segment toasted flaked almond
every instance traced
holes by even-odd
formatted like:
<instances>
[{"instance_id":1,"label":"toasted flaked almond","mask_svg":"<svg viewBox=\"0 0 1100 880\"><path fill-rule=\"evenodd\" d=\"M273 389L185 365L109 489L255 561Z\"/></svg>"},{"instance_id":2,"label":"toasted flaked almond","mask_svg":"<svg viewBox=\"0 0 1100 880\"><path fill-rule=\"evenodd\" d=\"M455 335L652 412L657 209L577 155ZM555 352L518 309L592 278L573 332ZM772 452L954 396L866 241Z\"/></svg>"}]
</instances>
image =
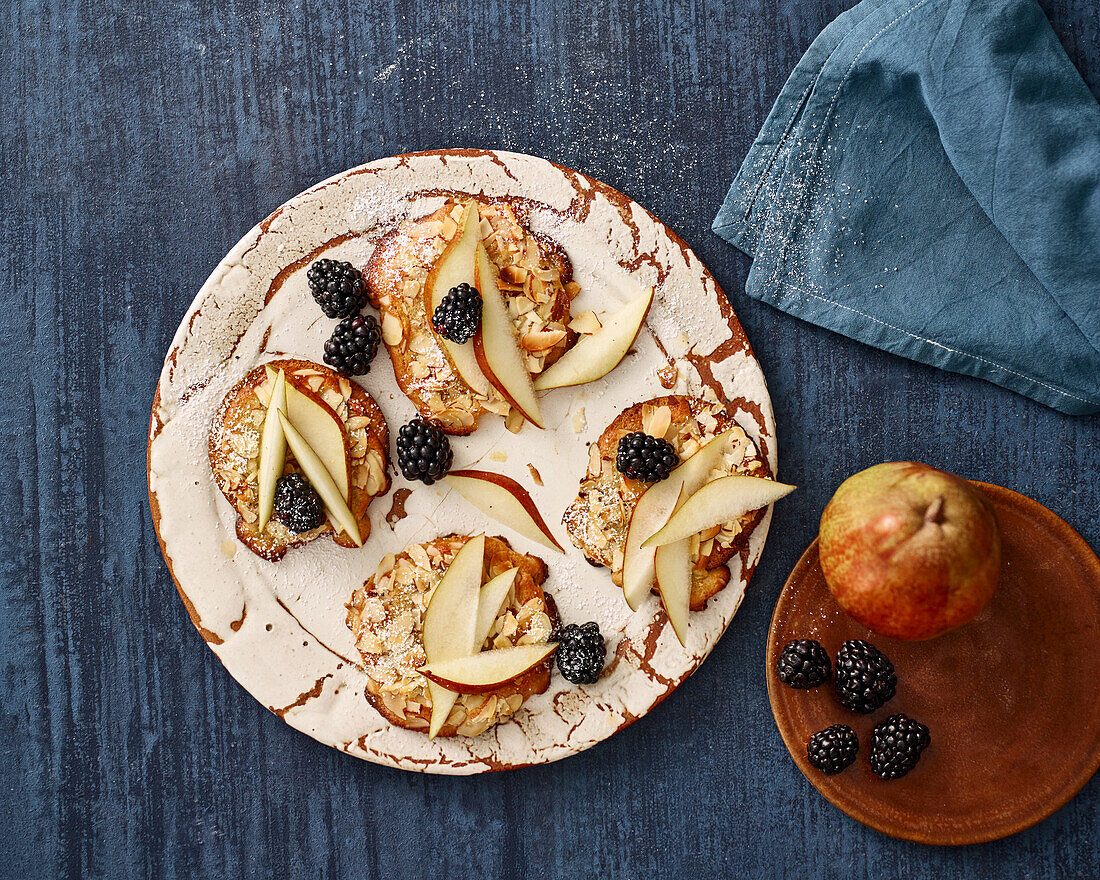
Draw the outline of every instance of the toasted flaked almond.
<instances>
[{"instance_id":1,"label":"toasted flaked almond","mask_svg":"<svg viewBox=\"0 0 1100 880\"><path fill-rule=\"evenodd\" d=\"M572 298L576 297L580 291L580 284L574 281L570 281L564 285L564 290L569 297Z\"/></svg>"},{"instance_id":2,"label":"toasted flaked almond","mask_svg":"<svg viewBox=\"0 0 1100 880\"><path fill-rule=\"evenodd\" d=\"M346 427L349 432L356 432L369 426L372 420L365 416L351 416L346 423Z\"/></svg>"},{"instance_id":3,"label":"toasted flaked almond","mask_svg":"<svg viewBox=\"0 0 1100 880\"><path fill-rule=\"evenodd\" d=\"M392 572L395 564L395 555L392 553L387 553L380 561L375 573L375 578L379 581L378 588L380 592L385 592L380 580Z\"/></svg>"},{"instance_id":4,"label":"toasted flaked almond","mask_svg":"<svg viewBox=\"0 0 1100 880\"><path fill-rule=\"evenodd\" d=\"M368 477L365 484L366 493L372 496L379 494L383 487L385 482L385 477L384 466L379 454L376 450L372 449L367 452L365 463L368 473Z\"/></svg>"},{"instance_id":5,"label":"toasted flaked almond","mask_svg":"<svg viewBox=\"0 0 1100 880\"><path fill-rule=\"evenodd\" d=\"M510 695L504 699L509 714L514 714L522 706L524 699L522 695L517 693Z\"/></svg>"},{"instance_id":6,"label":"toasted flaked almond","mask_svg":"<svg viewBox=\"0 0 1100 880\"><path fill-rule=\"evenodd\" d=\"M481 402L482 408L489 412L503 416L507 416L511 406L505 401L498 397L494 397Z\"/></svg>"},{"instance_id":7,"label":"toasted flaked almond","mask_svg":"<svg viewBox=\"0 0 1100 880\"><path fill-rule=\"evenodd\" d=\"M544 353L530 353L524 355L525 366L530 374L534 375L542 372L545 357Z\"/></svg>"},{"instance_id":8,"label":"toasted flaked almond","mask_svg":"<svg viewBox=\"0 0 1100 880\"><path fill-rule=\"evenodd\" d=\"M527 278L527 269L521 266L513 265L502 267L501 274L501 278L507 282L512 283L521 283Z\"/></svg>"},{"instance_id":9,"label":"toasted flaked almond","mask_svg":"<svg viewBox=\"0 0 1100 880\"><path fill-rule=\"evenodd\" d=\"M505 419L505 426L508 431L515 434L519 433L523 426L524 422L524 417L517 409L510 409Z\"/></svg>"},{"instance_id":10,"label":"toasted flaked almond","mask_svg":"<svg viewBox=\"0 0 1100 880\"><path fill-rule=\"evenodd\" d=\"M577 333L586 334L592 334L602 329L602 323L594 311L588 310L579 314L572 319L568 326Z\"/></svg>"},{"instance_id":11,"label":"toasted flaked almond","mask_svg":"<svg viewBox=\"0 0 1100 880\"><path fill-rule=\"evenodd\" d=\"M445 240L450 241L454 236L458 229L458 225L455 219L450 214L445 214L440 221L440 233Z\"/></svg>"},{"instance_id":12,"label":"toasted flaked almond","mask_svg":"<svg viewBox=\"0 0 1100 880\"><path fill-rule=\"evenodd\" d=\"M714 539L712 538L701 543L699 551L700 557L708 557L712 552L714 544Z\"/></svg>"},{"instance_id":13,"label":"toasted flaked almond","mask_svg":"<svg viewBox=\"0 0 1100 880\"><path fill-rule=\"evenodd\" d=\"M404 333L401 321L392 312L387 312L383 315L382 324L382 335L385 343L392 346L400 343L404 337Z\"/></svg>"},{"instance_id":14,"label":"toasted flaked almond","mask_svg":"<svg viewBox=\"0 0 1100 880\"><path fill-rule=\"evenodd\" d=\"M409 557L414 564L423 568L430 568L430 562L426 550L422 544L413 544L408 547L407 552Z\"/></svg>"},{"instance_id":15,"label":"toasted flaked almond","mask_svg":"<svg viewBox=\"0 0 1100 880\"><path fill-rule=\"evenodd\" d=\"M721 530L721 525L717 525L700 533L700 540L704 542L714 538Z\"/></svg>"},{"instance_id":16,"label":"toasted flaked almond","mask_svg":"<svg viewBox=\"0 0 1100 880\"><path fill-rule=\"evenodd\" d=\"M664 438L668 432L671 425L671 411L669 407L662 405L643 412L642 423L644 432L652 437Z\"/></svg>"},{"instance_id":17,"label":"toasted flaked almond","mask_svg":"<svg viewBox=\"0 0 1100 880\"><path fill-rule=\"evenodd\" d=\"M425 379L430 373L430 369L427 364L419 360L413 360L409 365L409 374L415 379Z\"/></svg>"},{"instance_id":18,"label":"toasted flaked almond","mask_svg":"<svg viewBox=\"0 0 1100 880\"><path fill-rule=\"evenodd\" d=\"M323 377L319 376L311 376L306 381L307 386L314 392L319 392L325 383Z\"/></svg>"},{"instance_id":19,"label":"toasted flaked almond","mask_svg":"<svg viewBox=\"0 0 1100 880\"><path fill-rule=\"evenodd\" d=\"M535 304L531 299L524 295L520 295L509 298L509 306L517 316L523 315L527 315L535 309Z\"/></svg>"},{"instance_id":20,"label":"toasted flaked almond","mask_svg":"<svg viewBox=\"0 0 1100 880\"><path fill-rule=\"evenodd\" d=\"M522 348L529 352L540 352L548 350L563 340L566 335L565 329L554 329L552 330L531 331L524 334L520 341Z\"/></svg>"}]
</instances>

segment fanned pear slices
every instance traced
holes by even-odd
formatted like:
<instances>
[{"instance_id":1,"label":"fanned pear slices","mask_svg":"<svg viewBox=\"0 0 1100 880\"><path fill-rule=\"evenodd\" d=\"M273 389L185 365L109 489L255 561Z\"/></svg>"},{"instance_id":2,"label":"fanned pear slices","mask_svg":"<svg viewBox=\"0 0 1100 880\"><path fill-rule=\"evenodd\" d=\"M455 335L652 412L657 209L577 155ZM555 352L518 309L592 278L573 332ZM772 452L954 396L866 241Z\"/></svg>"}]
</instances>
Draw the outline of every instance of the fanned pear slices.
<instances>
[{"instance_id":1,"label":"fanned pear slices","mask_svg":"<svg viewBox=\"0 0 1100 880\"><path fill-rule=\"evenodd\" d=\"M484 560L485 536L479 535L466 542L456 554L433 593L425 612L422 637L426 657L430 665L468 656L477 649L478 611ZM429 679L432 708L428 736L433 739L443 727L457 698L457 692Z\"/></svg>"},{"instance_id":2,"label":"fanned pear slices","mask_svg":"<svg viewBox=\"0 0 1100 880\"><path fill-rule=\"evenodd\" d=\"M281 412L277 414L286 437L286 442L306 477L321 498L334 523L349 535L357 546L362 547L363 543L358 525L337 485L326 466L286 416Z\"/></svg>"},{"instance_id":3,"label":"fanned pear slices","mask_svg":"<svg viewBox=\"0 0 1100 880\"><path fill-rule=\"evenodd\" d=\"M643 547L643 543L667 522L682 494L686 497L692 494L702 485L725 451L734 429L730 429L715 437L672 471L667 479L654 484L643 493L636 504L629 523L624 551L623 576L623 589L625 597L632 610L637 610L642 601L652 588L655 577L655 550L651 547Z\"/></svg>"},{"instance_id":4,"label":"fanned pear slices","mask_svg":"<svg viewBox=\"0 0 1100 880\"><path fill-rule=\"evenodd\" d=\"M577 341L567 352L537 378L534 384L536 391L584 384L603 377L619 364L634 343L649 311L654 295L654 289L650 288L647 292L633 299L606 320L601 328Z\"/></svg>"},{"instance_id":5,"label":"fanned pear slices","mask_svg":"<svg viewBox=\"0 0 1100 880\"><path fill-rule=\"evenodd\" d=\"M450 692L476 694L495 690L522 675L544 661L557 647L556 643L524 645L491 650L468 656L428 664L419 671L436 686L445 688Z\"/></svg>"},{"instance_id":6,"label":"fanned pear slices","mask_svg":"<svg viewBox=\"0 0 1100 880\"><path fill-rule=\"evenodd\" d=\"M545 427L532 380L524 359L506 301L498 286L497 271L490 259L480 238L476 243L474 271L475 286L482 296L482 316L480 326L473 340L477 363L493 385L507 401L529 421L541 429Z\"/></svg>"},{"instance_id":7,"label":"fanned pear slices","mask_svg":"<svg viewBox=\"0 0 1100 880\"><path fill-rule=\"evenodd\" d=\"M717 525L737 519L751 511L770 505L794 491L795 486L763 478L744 475L729 475L707 483L683 502L663 527L642 544L643 548L666 546Z\"/></svg>"},{"instance_id":8,"label":"fanned pear slices","mask_svg":"<svg viewBox=\"0 0 1100 880\"><path fill-rule=\"evenodd\" d=\"M693 535L739 518L751 511L767 506L792 492L795 487L768 479L744 475L725 476L707 482L707 478L718 463L736 429L730 429L715 437L672 471L668 478L651 486L639 497L629 524L624 552L623 588L628 604L635 611L655 583L670 623L678 640L686 647L692 585L692 560L690 540Z\"/></svg>"},{"instance_id":9,"label":"fanned pear slices","mask_svg":"<svg viewBox=\"0 0 1100 880\"><path fill-rule=\"evenodd\" d=\"M468 469L452 471L443 479L468 501L488 516L529 539L549 548L564 552L563 548L553 535L537 508L528 491L514 479L505 475L479 470Z\"/></svg>"}]
</instances>

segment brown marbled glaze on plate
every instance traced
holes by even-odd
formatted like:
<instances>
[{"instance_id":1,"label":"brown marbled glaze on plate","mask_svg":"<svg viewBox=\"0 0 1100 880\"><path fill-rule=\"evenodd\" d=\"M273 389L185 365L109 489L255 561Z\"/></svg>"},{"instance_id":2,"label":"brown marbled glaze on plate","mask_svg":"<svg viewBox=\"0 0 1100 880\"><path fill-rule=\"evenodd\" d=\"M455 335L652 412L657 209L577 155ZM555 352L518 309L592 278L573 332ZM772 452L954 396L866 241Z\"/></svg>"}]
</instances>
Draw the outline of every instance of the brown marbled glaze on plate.
<instances>
[{"instance_id":1,"label":"brown marbled glaze on plate","mask_svg":"<svg viewBox=\"0 0 1100 880\"><path fill-rule=\"evenodd\" d=\"M998 589L988 606L970 623L931 641L909 642L879 637L845 614L833 600L821 572L816 539L806 550L783 587L772 618L767 653L767 682L773 712L783 739L800 770L827 799L851 817L890 836L931 844L956 845L996 840L1032 826L1067 803L1100 767L1100 562L1078 533L1052 512L1024 495L990 484L976 483L993 501L1004 538L1004 564ZM878 711L865 717L845 710L838 703L830 684L810 691L796 691L777 681L774 664L785 643L794 638L817 638L832 657L845 639L864 638L876 645L894 662L899 678L897 696ZM903 712L930 726L932 741L915 770L900 780L884 781L873 775L867 762L871 727L895 712ZM825 776L808 763L804 746L813 733L833 723L849 723L859 734L861 754L853 766L835 776Z\"/></svg>"}]
</instances>

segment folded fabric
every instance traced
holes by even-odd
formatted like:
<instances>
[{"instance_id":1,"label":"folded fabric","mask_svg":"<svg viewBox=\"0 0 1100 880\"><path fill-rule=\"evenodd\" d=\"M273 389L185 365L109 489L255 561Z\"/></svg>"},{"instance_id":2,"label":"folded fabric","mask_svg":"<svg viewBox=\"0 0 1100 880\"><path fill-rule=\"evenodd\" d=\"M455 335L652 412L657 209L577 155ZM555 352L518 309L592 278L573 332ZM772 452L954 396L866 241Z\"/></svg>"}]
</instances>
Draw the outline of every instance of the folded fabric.
<instances>
[{"instance_id":1,"label":"folded fabric","mask_svg":"<svg viewBox=\"0 0 1100 880\"><path fill-rule=\"evenodd\" d=\"M787 82L714 220L713 230L754 258L745 292L794 315L883 349L951 371L979 376L1070 414L1100 411L1100 106L1072 65L1034 0L866 0L837 18L818 36Z\"/></svg>"}]
</instances>

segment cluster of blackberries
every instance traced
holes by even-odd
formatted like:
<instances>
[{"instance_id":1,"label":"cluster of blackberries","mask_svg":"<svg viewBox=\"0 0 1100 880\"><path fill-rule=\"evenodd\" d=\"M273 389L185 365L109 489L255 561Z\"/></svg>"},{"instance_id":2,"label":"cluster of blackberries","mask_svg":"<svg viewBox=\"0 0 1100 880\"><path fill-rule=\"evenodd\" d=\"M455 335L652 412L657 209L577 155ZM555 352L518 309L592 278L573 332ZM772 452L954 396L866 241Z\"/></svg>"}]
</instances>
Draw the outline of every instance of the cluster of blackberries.
<instances>
[{"instance_id":1,"label":"cluster of blackberries","mask_svg":"<svg viewBox=\"0 0 1100 880\"><path fill-rule=\"evenodd\" d=\"M864 640L846 640L837 652L833 670L826 650L814 639L798 639L787 644L777 660L777 675L781 682L798 689L814 688L824 683L833 675L835 693L841 705L853 712L868 714L877 710L896 695L897 679L893 664L882 652ZM926 726L899 712L874 727L871 738L870 762L872 771L884 779L899 779L914 768L932 739ZM807 757L812 765L828 775L838 773L854 762L859 750L858 735L849 725L836 724L814 734L807 744Z\"/></svg>"},{"instance_id":2,"label":"cluster of blackberries","mask_svg":"<svg viewBox=\"0 0 1100 880\"><path fill-rule=\"evenodd\" d=\"M347 376L362 375L368 373L382 337L379 322L373 315L359 315L366 302L366 287L361 272L349 262L320 259L312 263L307 273L307 280L313 297L327 317L341 319L324 346L324 361L340 373Z\"/></svg>"}]
</instances>

